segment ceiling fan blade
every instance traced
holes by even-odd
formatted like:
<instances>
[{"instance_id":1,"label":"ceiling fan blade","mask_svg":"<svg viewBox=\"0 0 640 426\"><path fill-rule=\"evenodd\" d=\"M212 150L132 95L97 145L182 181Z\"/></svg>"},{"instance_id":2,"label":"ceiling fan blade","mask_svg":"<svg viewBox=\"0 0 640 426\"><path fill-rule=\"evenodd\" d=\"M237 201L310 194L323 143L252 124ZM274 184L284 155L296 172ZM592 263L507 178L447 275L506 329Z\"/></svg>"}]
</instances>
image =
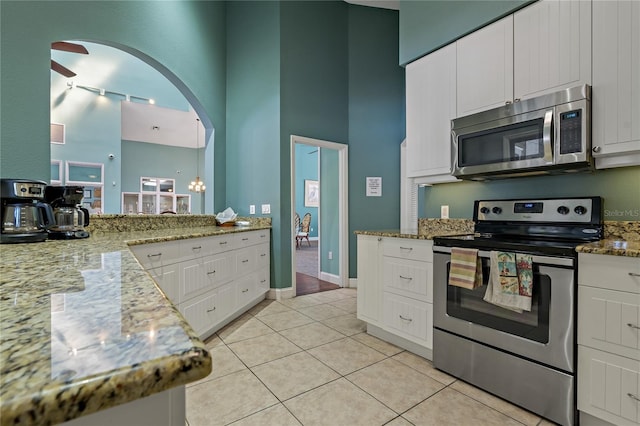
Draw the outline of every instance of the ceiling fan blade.
<instances>
[{"instance_id":1,"label":"ceiling fan blade","mask_svg":"<svg viewBox=\"0 0 640 426\"><path fill-rule=\"evenodd\" d=\"M55 50L65 51L74 53L85 54L89 53L83 45L73 43L58 41L51 43L51 48Z\"/></svg>"},{"instance_id":2,"label":"ceiling fan blade","mask_svg":"<svg viewBox=\"0 0 640 426\"><path fill-rule=\"evenodd\" d=\"M76 76L76 73L65 67L57 62L53 60L51 60L51 68L52 70L57 72L68 78L70 78Z\"/></svg>"}]
</instances>

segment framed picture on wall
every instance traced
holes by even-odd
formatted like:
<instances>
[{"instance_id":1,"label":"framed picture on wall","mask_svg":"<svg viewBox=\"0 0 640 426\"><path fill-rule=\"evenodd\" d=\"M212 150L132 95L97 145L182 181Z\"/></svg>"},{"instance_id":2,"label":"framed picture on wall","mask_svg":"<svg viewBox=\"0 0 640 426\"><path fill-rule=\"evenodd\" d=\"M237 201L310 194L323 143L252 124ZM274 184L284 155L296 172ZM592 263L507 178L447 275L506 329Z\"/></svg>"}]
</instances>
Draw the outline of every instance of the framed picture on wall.
<instances>
[{"instance_id":1,"label":"framed picture on wall","mask_svg":"<svg viewBox=\"0 0 640 426\"><path fill-rule=\"evenodd\" d=\"M316 180L305 180L304 207L319 207L319 182Z\"/></svg>"}]
</instances>

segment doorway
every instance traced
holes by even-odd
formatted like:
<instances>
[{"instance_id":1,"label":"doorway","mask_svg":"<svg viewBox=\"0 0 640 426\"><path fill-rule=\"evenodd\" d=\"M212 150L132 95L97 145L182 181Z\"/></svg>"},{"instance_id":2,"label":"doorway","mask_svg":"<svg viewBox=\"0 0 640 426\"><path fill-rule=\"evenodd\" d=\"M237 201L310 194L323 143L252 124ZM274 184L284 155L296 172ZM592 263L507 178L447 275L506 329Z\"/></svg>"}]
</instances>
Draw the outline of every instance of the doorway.
<instances>
[{"instance_id":1,"label":"doorway","mask_svg":"<svg viewBox=\"0 0 640 426\"><path fill-rule=\"evenodd\" d=\"M291 214L292 234L291 242L293 294L298 295L348 286L348 233L347 180L348 145L294 135L291 138ZM303 223L305 215L311 215L310 225L303 235L298 234L296 212ZM298 272L298 264L303 270ZM303 173L304 167L308 170Z\"/></svg>"}]
</instances>

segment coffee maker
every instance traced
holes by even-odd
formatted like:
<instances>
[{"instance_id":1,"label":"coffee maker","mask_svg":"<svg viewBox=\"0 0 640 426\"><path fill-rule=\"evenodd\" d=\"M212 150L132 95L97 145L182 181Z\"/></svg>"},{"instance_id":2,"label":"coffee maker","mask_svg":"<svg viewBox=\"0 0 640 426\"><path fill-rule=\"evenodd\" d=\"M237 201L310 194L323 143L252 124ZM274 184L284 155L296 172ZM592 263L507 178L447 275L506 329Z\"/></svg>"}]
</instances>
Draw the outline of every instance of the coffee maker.
<instances>
[{"instance_id":1,"label":"coffee maker","mask_svg":"<svg viewBox=\"0 0 640 426\"><path fill-rule=\"evenodd\" d=\"M52 226L48 229L50 239L76 239L89 237L89 233L84 228L89 225L89 210L80 206L84 195L84 188L80 186L47 186L45 190L45 199L51 206L53 210L54 222Z\"/></svg>"},{"instance_id":2,"label":"coffee maker","mask_svg":"<svg viewBox=\"0 0 640 426\"><path fill-rule=\"evenodd\" d=\"M10 179L2 178L0 182L1 220L0 243L20 243L45 241L48 237L47 228L52 225L54 220L51 206L44 202L44 194L47 182L22 179Z\"/></svg>"}]
</instances>

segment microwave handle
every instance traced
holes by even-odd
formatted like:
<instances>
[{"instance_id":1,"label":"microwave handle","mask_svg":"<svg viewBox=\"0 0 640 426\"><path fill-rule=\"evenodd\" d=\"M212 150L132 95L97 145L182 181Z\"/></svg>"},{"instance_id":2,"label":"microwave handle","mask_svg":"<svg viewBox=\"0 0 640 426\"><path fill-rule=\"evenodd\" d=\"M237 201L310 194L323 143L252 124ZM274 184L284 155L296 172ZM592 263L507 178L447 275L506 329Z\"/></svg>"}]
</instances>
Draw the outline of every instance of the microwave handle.
<instances>
[{"instance_id":1,"label":"microwave handle","mask_svg":"<svg viewBox=\"0 0 640 426\"><path fill-rule=\"evenodd\" d=\"M544 120L543 125L543 143L544 155L543 160L548 164L553 164L553 148L552 144L553 126L553 122L554 110L550 109L545 112Z\"/></svg>"}]
</instances>

